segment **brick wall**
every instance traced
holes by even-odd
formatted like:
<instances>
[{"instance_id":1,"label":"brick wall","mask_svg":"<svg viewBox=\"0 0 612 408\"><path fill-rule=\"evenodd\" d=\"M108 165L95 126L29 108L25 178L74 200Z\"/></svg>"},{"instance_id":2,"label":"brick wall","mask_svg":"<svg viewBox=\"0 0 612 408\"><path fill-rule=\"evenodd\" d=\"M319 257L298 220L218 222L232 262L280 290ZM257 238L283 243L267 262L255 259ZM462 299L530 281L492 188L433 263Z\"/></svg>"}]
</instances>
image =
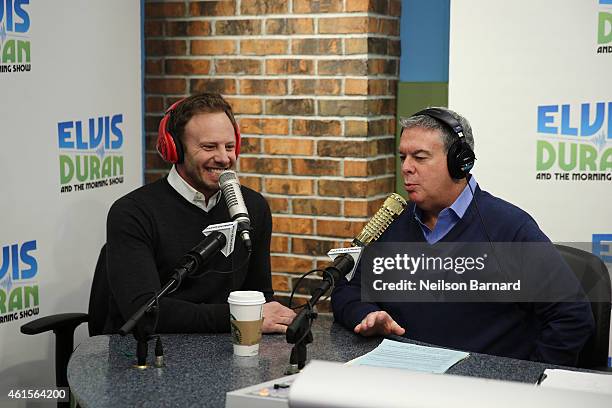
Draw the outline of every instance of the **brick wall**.
<instances>
[{"instance_id":1,"label":"brick wall","mask_svg":"<svg viewBox=\"0 0 612 408\"><path fill-rule=\"evenodd\" d=\"M163 176L169 168L156 154L154 146L157 126L164 108L177 99L198 91L218 91L231 102L239 121L244 139L238 166L241 183L261 192L267 198L273 213L272 264L274 289L280 297L287 296L301 273L327 263L325 253L331 248L343 246L356 234L394 188L395 111L400 49L399 36L400 0L238 0L234 1L147 1L145 12L146 72L145 78L147 146L145 175L147 183ZM319 310L329 311L329 303L323 302ZM300 293L302 301L308 292L303 289Z\"/></svg>"}]
</instances>

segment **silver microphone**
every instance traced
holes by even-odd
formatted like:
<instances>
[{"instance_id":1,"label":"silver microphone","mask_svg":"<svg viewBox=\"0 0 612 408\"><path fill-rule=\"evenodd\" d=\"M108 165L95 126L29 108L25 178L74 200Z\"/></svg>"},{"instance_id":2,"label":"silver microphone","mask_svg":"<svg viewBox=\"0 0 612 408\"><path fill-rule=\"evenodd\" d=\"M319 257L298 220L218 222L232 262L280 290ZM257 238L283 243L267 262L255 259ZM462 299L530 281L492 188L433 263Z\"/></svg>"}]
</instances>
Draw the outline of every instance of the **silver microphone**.
<instances>
[{"instance_id":1,"label":"silver microphone","mask_svg":"<svg viewBox=\"0 0 612 408\"><path fill-rule=\"evenodd\" d=\"M247 208L244 202L238 179L235 172L230 170L224 170L219 177L219 186L222 191L226 201L231 219L238 222L238 231L248 251L251 252L252 248L252 244L250 236L250 220Z\"/></svg>"}]
</instances>

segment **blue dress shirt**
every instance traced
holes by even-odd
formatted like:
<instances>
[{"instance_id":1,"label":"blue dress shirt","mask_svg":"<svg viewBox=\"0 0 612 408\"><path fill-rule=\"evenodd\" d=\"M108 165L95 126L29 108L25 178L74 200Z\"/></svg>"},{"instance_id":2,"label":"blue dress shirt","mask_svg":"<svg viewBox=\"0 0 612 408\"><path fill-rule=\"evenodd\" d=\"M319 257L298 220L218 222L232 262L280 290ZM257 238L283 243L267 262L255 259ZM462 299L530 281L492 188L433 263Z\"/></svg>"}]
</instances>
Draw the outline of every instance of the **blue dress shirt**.
<instances>
[{"instance_id":1,"label":"blue dress shirt","mask_svg":"<svg viewBox=\"0 0 612 408\"><path fill-rule=\"evenodd\" d=\"M423 215L421 210L416 206L414 216L422 230L425 238L429 244L433 244L441 240L457 223L464 215L467 209L472 201L473 197L472 191L476 191L477 182L471 174L468 183L464 189L451 206L444 209L439 213L437 223L432 230L421 221Z\"/></svg>"}]
</instances>

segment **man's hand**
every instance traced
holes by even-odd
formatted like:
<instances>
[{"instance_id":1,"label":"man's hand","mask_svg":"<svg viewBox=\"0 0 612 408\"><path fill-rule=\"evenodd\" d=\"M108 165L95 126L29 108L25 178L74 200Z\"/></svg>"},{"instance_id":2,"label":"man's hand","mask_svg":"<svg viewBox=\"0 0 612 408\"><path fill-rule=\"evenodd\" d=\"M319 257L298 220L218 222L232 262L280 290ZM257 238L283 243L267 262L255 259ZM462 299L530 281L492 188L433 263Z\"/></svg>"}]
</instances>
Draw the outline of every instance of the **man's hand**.
<instances>
[{"instance_id":1,"label":"man's hand","mask_svg":"<svg viewBox=\"0 0 612 408\"><path fill-rule=\"evenodd\" d=\"M294 311L286 307L275 301L263 304L263 318L262 333L285 333L287 329L287 326L291 324L296 315Z\"/></svg>"},{"instance_id":2,"label":"man's hand","mask_svg":"<svg viewBox=\"0 0 612 408\"><path fill-rule=\"evenodd\" d=\"M387 312L383 311L370 312L354 329L354 332L363 336L384 335L393 334L402 336L405 333L405 329L400 326L392 318Z\"/></svg>"}]
</instances>

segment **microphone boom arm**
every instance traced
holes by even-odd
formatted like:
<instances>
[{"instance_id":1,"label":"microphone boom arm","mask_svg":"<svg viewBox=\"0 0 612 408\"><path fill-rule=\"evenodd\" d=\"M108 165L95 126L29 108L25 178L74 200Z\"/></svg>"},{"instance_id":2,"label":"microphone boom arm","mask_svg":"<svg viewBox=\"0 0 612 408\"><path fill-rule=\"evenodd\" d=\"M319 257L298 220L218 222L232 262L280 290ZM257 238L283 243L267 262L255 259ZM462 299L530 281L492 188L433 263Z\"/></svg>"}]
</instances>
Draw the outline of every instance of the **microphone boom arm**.
<instances>
[{"instance_id":1,"label":"microphone boom arm","mask_svg":"<svg viewBox=\"0 0 612 408\"><path fill-rule=\"evenodd\" d=\"M341 278L351 273L356 262L349 253L343 253L335 258L333 262L323 270L324 274L323 279L319 287L312 291L310 299L288 327L286 333L287 342L294 345L291 352L290 363L286 374L295 374L305 366L306 358L306 345L313 341L312 333L310 329L313 321L317 315L313 308L322 296ZM406 200L398 194L392 193L384 202L382 206L353 241L352 246L364 247L373 241L377 240L389 226L403 211L407 205Z\"/></svg>"},{"instance_id":2,"label":"microphone boom arm","mask_svg":"<svg viewBox=\"0 0 612 408\"><path fill-rule=\"evenodd\" d=\"M334 284L338 280L350 272L353 268L355 264L353 257L348 254L340 254L332 263L323 270L324 274L321 284L311 293L311 297L306 304L288 327L286 333L286 339L288 343L294 344L290 358L290 365L287 374L292 374L298 372L305 366L306 360L306 345L312 342L313 338L310 329L313 320L317 317L317 313L313 311L313 307L317 304L319 300Z\"/></svg>"},{"instance_id":3,"label":"microphone boom arm","mask_svg":"<svg viewBox=\"0 0 612 408\"><path fill-rule=\"evenodd\" d=\"M175 272L169 281L128 319L124 325L119 329L119 333L123 336L131 332L146 313L150 311L152 307L158 303L159 299L169 292L174 286L178 287L181 283L183 278L192 272L196 270L212 256L223 248L226 244L227 240L224 234L218 231L213 231L196 246L186 254L181 263L175 270Z\"/></svg>"}]
</instances>

